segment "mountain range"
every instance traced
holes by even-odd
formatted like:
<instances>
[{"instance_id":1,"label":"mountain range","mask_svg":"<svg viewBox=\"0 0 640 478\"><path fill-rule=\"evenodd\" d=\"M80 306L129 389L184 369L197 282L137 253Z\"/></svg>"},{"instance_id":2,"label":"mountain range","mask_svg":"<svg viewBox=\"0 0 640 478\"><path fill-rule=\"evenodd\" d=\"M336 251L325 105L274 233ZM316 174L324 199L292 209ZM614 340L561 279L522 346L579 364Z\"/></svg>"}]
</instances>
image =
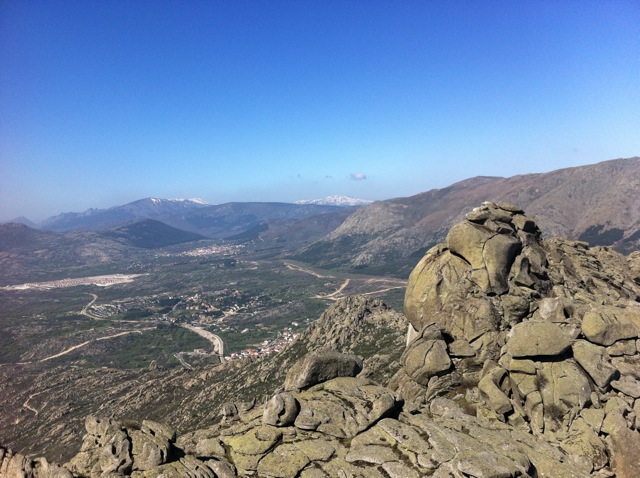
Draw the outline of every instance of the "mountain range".
<instances>
[{"instance_id":1,"label":"mountain range","mask_svg":"<svg viewBox=\"0 0 640 478\"><path fill-rule=\"evenodd\" d=\"M34 237L40 240L48 233L76 233L66 245L83 241L94 246L84 248L95 251L96 236L77 233L100 232L101 254L120 253L120 247L156 247L205 238L224 239L253 244L320 267L342 267L374 274L383 273L405 276L429 247L441 241L450 227L470 212L472 207L485 201L514 203L527 210L536 220L549 237L561 236L595 245L610 246L627 253L640 248L640 158L634 157L542 173L503 177L474 177L441 189L435 189L412 196L373 202L340 196L330 196L320 200L300 201L296 204L269 202L237 202L210 206L200 199L185 200L148 198L107 209L92 209L79 213L64 213L45 220ZM15 230L2 225L0 229L0 243L10 242ZM63 237L51 236L53 245ZM157 221L132 225L140 220ZM35 241L24 239L24 245Z\"/></svg>"}]
</instances>

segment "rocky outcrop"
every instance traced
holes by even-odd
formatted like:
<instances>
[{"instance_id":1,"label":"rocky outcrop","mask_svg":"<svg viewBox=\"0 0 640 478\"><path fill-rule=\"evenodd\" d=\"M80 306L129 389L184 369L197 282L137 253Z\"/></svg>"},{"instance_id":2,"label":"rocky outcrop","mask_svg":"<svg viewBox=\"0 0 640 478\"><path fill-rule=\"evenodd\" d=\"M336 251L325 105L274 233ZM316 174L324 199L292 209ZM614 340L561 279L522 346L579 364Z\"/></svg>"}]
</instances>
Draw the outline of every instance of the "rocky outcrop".
<instances>
[{"instance_id":1,"label":"rocky outcrop","mask_svg":"<svg viewBox=\"0 0 640 478\"><path fill-rule=\"evenodd\" d=\"M640 360L637 349L640 319L640 289L623 256L602 247L590 249L583 243L556 239L543 242L536 223L515 205L486 203L467 215L466 220L450 229L446 242L430 249L409 278L405 302L405 313L410 322L408 337L410 343L403 357L403 367L391 381L390 386L406 399L411 408L420 409L436 396L458 397L458 401L474 407L478 417L507 424L558 444L566 450L587 457L591 470L601 470L612 464L617 433L637 435L635 404L640 393L640 380L633 368ZM413 351L432 347L435 329L442 338L439 342L444 349L440 363L447 364L445 356L451 359L451 367L436 373L429 362L416 362ZM601 427L606 418L609 427Z\"/></svg>"},{"instance_id":2,"label":"rocky outcrop","mask_svg":"<svg viewBox=\"0 0 640 478\"><path fill-rule=\"evenodd\" d=\"M0 447L0 476L8 478L22 478L26 477L43 478L72 478L73 476L69 470L59 465L50 463L44 458L31 459L19 453L15 453L11 450Z\"/></svg>"},{"instance_id":3,"label":"rocky outcrop","mask_svg":"<svg viewBox=\"0 0 640 478\"><path fill-rule=\"evenodd\" d=\"M90 417L84 422L87 431L80 452L63 467L1 451L0 477L27 476L167 476L316 478L321 477L482 477L635 478L640 465L640 288L624 257L606 248L589 249L584 243L557 240L543 241L536 223L515 205L485 203L449 232L447 242L430 249L409 278L404 309L410 323L400 367L386 387L370 379L367 366L346 343L359 332L341 323L340 314L361 318L375 331L370 302L358 297L336 304L323 317L324 347L288 363L285 383L262 403L253 400L224 406L222 423L177 437L170 428L155 422L133 423ZM320 329L312 327L305 335L314 336Z\"/></svg>"}]
</instances>

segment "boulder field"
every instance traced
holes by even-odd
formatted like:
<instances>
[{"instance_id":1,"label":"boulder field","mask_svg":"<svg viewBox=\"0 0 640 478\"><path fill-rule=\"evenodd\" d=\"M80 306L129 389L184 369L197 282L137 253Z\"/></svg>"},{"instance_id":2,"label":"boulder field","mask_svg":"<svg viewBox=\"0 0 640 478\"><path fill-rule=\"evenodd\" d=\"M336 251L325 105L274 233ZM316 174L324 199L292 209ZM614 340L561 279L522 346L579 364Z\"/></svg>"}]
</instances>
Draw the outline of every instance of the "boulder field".
<instances>
[{"instance_id":1,"label":"boulder field","mask_svg":"<svg viewBox=\"0 0 640 478\"><path fill-rule=\"evenodd\" d=\"M640 474L640 280L637 254L626 257L604 247L588 248L585 243L557 239L543 240L535 221L514 205L485 203L450 230L445 242L429 250L410 275L405 298L405 314L410 324L401 366L387 384L377 383L364 376L361 357L329 350L311 352L290 368L283 385L264 403L246 402L225 404L221 423L179 436L168 426L152 421L132 422L89 416L80 451L66 464L53 464L43 458L32 459L0 448L0 477L227 477L314 478L326 477L551 478L633 478Z\"/></svg>"}]
</instances>

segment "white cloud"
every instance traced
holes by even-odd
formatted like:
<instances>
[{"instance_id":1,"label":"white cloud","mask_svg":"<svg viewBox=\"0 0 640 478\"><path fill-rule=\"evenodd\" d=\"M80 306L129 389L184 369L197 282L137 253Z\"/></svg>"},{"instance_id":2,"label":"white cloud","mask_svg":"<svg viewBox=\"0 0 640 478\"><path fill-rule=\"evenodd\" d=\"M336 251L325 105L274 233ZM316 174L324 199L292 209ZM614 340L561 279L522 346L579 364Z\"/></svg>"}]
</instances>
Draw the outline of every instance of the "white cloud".
<instances>
[{"instance_id":1,"label":"white cloud","mask_svg":"<svg viewBox=\"0 0 640 478\"><path fill-rule=\"evenodd\" d=\"M367 179L367 175L364 173L358 172L360 173L351 173L349 177L350 177L351 180L358 181L365 180Z\"/></svg>"}]
</instances>

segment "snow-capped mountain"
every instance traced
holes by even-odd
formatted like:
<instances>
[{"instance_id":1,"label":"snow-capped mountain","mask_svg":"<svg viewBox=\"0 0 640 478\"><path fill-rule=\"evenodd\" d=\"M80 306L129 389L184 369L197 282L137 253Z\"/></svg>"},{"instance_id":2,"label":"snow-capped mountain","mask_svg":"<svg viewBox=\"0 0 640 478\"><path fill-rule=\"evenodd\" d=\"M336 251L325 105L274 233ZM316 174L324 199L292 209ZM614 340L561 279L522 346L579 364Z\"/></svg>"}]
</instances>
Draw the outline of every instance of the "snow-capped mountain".
<instances>
[{"instance_id":1,"label":"snow-capped mountain","mask_svg":"<svg viewBox=\"0 0 640 478\"><path fill-rule=\"evenodd\" d=\"M214 238L222 238L239 234L258 226L262 228L272 222L283 222L304 219L312 216L340 210L341 208L333 204L300 204L265 202L241 202L210 205L201 199L173 199L145 198L122 205L112 207L108 209L92 209L79 213L65 213L45 219L41 229L60 232L71 231L103 231L112 229L127 223L151 219L181 230L193 232Z\"/></svg>"},{"instance_id":2,"label":"snow-capped mountain","mask_svg":"<svg viewBox=\"0 0 640 478\"><path fill-rule=\"evenodd\" d=\"M374 201L368 200L355 198L347 196L335 195L331 195L320 199L304 200L298 200L293 203L298 204L305 204L328 205L344 207L353 206L361 206L368 205Z\"/></svg>"}]
</instances>

